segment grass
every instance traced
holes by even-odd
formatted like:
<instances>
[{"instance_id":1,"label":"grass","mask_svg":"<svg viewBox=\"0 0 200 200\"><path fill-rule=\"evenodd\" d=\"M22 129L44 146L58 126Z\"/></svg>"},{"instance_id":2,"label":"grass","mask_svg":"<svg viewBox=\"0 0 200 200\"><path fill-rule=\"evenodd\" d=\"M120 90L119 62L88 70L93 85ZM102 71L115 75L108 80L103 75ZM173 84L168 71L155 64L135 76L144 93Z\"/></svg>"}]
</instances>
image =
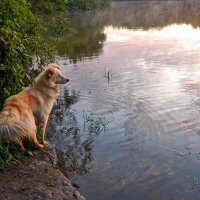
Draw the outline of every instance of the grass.
<instances>
[{"instance_id":1,"label":"grass","mask_svg":"<svg viewBox=\"0 0 200 200\"><path fill-rule=\"evenodd\" d=\"M110 121L105 118L106 117L101 117L96 115L92 112L86 112L83 110L84 126L84 130L85 128L86 123L89 123L92 128L94 128L94 130L98 130L96 131L100 133L102 131L106 132L106 129L109 123L110 124L114 119L114 118Z\"/></svg>"},{"instance_id":2,"label":"grass","mask_svg":"<svg viewBox=\"0 0 200 200\"><path fill-rule=\"evenodd\" d=\"M0 170L8 168L18 163L20 163L19 159L22 158L23 155L17 147L16 145L7 143L2 143L1 141L0 146Z\"/></svg>"},{"instance_id":3,"label":"grass","mask_svg":"<svg viewBox=\"0 0 200 200\"><path fill-rule=\"evenodd\" d=\"M13 143L0 142L0 170L5 170L3 169L9 168L16 165L21 163L22 158L25 158L25 156L33 156L34 154L35 147L34 146L30 141L26 140L24 142L26 147L26 151L24 152L23 152L20 150L18 145Z\"/></svg>"}]
</instances>

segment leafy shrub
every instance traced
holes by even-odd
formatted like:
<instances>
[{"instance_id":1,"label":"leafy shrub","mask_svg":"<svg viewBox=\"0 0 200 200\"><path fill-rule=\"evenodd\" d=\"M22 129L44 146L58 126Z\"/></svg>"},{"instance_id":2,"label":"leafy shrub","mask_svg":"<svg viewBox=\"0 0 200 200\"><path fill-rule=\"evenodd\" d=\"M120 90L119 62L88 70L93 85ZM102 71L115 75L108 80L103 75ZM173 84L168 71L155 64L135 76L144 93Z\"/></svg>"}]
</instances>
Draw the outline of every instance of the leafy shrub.
<instances>
[{"instance_id":1,"label":"leafy shrub","mask_svg":"<svg viewBox=\"0 0 200 200\"><path fill-rule=\"evenodd\" d=\"M33 64L38 66L42 66L54 60L56 53L56 49L52 41L56 39L55 34L57 37L59 31L62 33L64 26L66 30L69 26L67 20L63 15L67 12L63 10L60 7L64 1L59 1L59 5L50 1L45 1L45 3L39 1L35 1L31 3L26 0L1 0L0 3L0 70L0 108L2 107L2 103L7 97L20 91L22 87L26 86L31 82L31 78L35 75L35 71L31 68Z\"/></svg>"}]
</instances>

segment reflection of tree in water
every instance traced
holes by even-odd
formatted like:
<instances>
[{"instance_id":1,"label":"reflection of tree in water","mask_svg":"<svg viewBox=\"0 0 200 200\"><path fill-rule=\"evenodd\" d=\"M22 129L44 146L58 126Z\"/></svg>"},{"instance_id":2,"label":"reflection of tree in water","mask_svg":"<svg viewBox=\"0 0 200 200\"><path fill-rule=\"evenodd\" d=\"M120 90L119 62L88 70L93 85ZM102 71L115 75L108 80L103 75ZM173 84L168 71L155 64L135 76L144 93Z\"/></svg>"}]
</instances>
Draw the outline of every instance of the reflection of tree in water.
<instances>
[{"instance_id":1,"label":"reflection of tree in water","mask_svg":"<svg viewBox=\"0 0 200 200\"><path fill-rule=\"evenodd\" d=\"M66 39L58 44L59 51L60 55L67 55L71 62L75 63L80 60L87 58L91 58L93 56L97 56L101 53L106 37L104 33L104 27L109 25L115 27L119 28L121 27L131 29L138 29L147 30L153 28L159 29L172 24L190 24L194 27L200 27L200 1L193 0L169 1L139 1L121 2L113 3L112 7L104 10L99 10L83 12L78 12L70 15L70 20L74 26L76 30L76 34L70 37L66 37Z\"/></svg>"},{"instance_id":2,"label":"reflection of tree in water","mask_svg":"<svg viewBox=\"0 0 200 200\"><path fill-rule=\"evenodd\" d=\"M76 34L59 43L58 44L59 53L60 55L64 55L66 54L70 60L74 63L85 58L86 57L98 56L100 54L103 47L103 42L105 41L106 37L106 36L103 31L104 25L106 24L106 20L110 17L107 16L108 12L103 11L101 12L87 11L87 12L71 14L70 19L76 30Z\"/></svg>"},{"instance_id":3,"label":"reflection of tree in water","mask_svg":"<svg viewBox=\"0 0 200 200\"><path fill-rule=\"evenodd\" d=\"M55 105L51 115L51 120L50 118L47 132L52 142L55 146L58 151L60 161L67 171L72 175L76 173L81 175L88 173L91 167L91 161L93 160L92 156L93 144L94 139L99 133L91 129L87 129L89 130L83 134L79 127L78 123L76 119L76 113L71 109L71 105L77 102L79 97L79 93L75 91L69 92L65 87L64 93L58 100L56 105Z\"/></svg>"},{"instance_id":4,"label":"reflection of tree in water","mask_svg":"<svg viewBox=\"0 0 200 200\"><path fill-rule=\"evenodd\" d=\"M71 127L66 130L64 130L65 134L65 138L66 137L68 141L64 144L65 148L60 151L59 154L60 160L65 167L67 171L71 175L76 174L74 173L81 175L88 173L91 167L90 163L93 159L92 154L93 147L92 143L93 141L93 137L89 137L84 141L83 142L81 137L80 130L76 127Z\"/></svg>"}]
</instances>

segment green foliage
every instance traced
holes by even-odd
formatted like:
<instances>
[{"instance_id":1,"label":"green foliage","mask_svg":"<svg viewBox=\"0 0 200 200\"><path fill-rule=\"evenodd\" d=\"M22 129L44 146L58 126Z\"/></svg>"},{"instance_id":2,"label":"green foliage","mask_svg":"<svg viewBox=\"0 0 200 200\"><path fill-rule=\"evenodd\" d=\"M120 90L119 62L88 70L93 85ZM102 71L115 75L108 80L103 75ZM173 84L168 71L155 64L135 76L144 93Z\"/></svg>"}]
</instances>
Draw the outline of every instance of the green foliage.
<instances>
[{"instance_id":1,"label":"green foliage","mask_svg":"<svg viewBox=\"0 0 200 200\"><path fill-rule=\"evenodd\" d=\"M19 162L18 158L19 160L22 156L22 153L17 149L16 145L12 145L3 143L0 143L0 170L7 168L14 164L19 163Z\"/></svg>"},{"instance_id":2,"label":"green foliage","mask_svg":"<svg viewBox=\"0 0 200 200\"><path fill-rule=\"evenodd\" d=\"M13 0L2 0L0 3L0 47L1 45L0 53L1 57L0 58L0 77L1 75L0 84L0 98L4 98L19 91L24 84L28 81L23 64L28 63L30 59L30 55L28 46L29 46L31 42L28 38L26 34L32 26L32 21L34 21L34 17L27 7L31 6L27 3L26 4L22 2L23 4L17 2ZM28 24L28 26L25 25Z\"/></svg>"},{"instance_id":3,"label":"green foliage","mask_svg":"<svg viewBox=\"0 0 200 200\"><path fill-rule=\"evenodd\" d=\"M37 0L33 1L31 9L33 13L41 19L42 19L43 34L45 32L44 36L50 37L51 39L56 40L60 38L60 36L67 33L69 35L72 30L72 29L67 18L66 19L67 10L67 6L66 8L67 2L67 0L60 0L52 1L50 0L46 1Z\"/></svg>"},{"instance_id":4,"label":"green foliage","mask_svg":"<svg viewBox=\"0 0 200 200\"><path fill-rule=\"evenodd\" d=\"M63 8L63 4L66 5L65 1L61 0L53 2L51 1L35 1L32 3L26 0L1 0L0 3L0 78L0 108L2 107L2 103L7 97L20 91L22 87L26 86L31 82L31 78L35 75L35 70L31 69L32 65L42 66L54 60L57 51L53 43L62 33L70 30L67 19L64 15L66 12Z\"/></svg>"},{"instance_id":5,"label":"green foliage","mask_svg":"<svg viewBox=\"0 0 200 200\"><path fill-rule=\"evenodd\" d=\"M68 9L73 10L88 10L94 8L100 8L104 7L109 6L111 1L109 0L68 0L68 1L67 5Z\"/></svg>"},{"instance_id":6,"label":"green foliage","mask_svg":"<svg viewBox=\"0 0 200 200\"><path fill-rule=\"evenodd\" d=\"M10 167L20 163L20 160L25 156L32 156L34 155L35 147L27 140L24 141L27 150L25 151L27 152L22 152L17 144L2 142L0 142L0 170L2 170Z\"/></svg>"}]
</instances>

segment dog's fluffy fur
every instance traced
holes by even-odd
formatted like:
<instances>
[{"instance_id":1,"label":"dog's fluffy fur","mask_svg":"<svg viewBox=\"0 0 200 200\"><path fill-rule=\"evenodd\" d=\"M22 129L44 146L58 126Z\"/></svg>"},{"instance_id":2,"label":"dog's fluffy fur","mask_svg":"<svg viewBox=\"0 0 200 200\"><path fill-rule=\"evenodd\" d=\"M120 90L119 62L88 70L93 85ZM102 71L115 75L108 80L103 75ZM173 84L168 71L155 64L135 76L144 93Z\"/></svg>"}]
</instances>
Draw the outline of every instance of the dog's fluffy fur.
<instances>
[{"instance_id":1,"label":"dog's fluffy fur","mask_svg":"<svg viewBox=\"0 0 200 200\"><path fill-rule=\"evenodd\" d=\"M53 105L56 99L60 92L60 84L63 84L69 81L68 79L61 75L58 64L51 64L37 77L32 85L26 88L21 92L19 94L12 96L7 99L1 112L0 113L0 141L14 142L20 145L21 150L24 151L25 149L22 142L24 138L28 138L33 141L37 148L43 148L45 133L46 125ZM38 129L42 132L42 144L39 143L36 136L36 133Z\"/></svg>"}]
</instances>

